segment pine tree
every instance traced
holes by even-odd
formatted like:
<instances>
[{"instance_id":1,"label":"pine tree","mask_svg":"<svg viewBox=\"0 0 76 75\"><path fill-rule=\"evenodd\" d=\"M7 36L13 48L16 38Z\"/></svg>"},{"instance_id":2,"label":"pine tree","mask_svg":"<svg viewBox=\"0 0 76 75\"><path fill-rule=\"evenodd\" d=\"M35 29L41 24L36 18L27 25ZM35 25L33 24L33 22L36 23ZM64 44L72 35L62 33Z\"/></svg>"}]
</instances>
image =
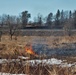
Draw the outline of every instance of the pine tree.
<instances>
[{"instance_id":1,"label":"pine tree","mask_svg":"<svg viewBox=\"0 0 76 75\"><path fill-rule=\"evenodd\" d=\"M58 8L55 19L55 24L56 28L60 28L60 10Z\"/></svg>"},{"instance_id":2,"label":"pine tree","mask_svg":"<svg viewBox=\"0 0 76 75\"><path fill-rule=\"evenodd\" d=\"M51 14L48 14L47 21L46 22L48 26L51 26L52 24L53 13L49 13Z\"/></svg>"}]
</instances>

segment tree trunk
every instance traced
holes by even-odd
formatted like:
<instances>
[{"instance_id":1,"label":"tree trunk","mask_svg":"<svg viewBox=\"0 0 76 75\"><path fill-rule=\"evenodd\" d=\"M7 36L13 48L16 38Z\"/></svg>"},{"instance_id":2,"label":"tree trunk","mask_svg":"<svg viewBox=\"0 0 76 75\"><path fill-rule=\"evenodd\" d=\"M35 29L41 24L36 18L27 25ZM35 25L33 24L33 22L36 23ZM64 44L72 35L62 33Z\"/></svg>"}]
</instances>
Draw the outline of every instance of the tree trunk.
<instances>
[{"instance_id":1,"label":"tree trunk","mask_svg":"<svg viewBox=\"0 0 76 75\"><path fill-rule=\"evenodd\" d=\"M10 39L11 37L11 41L13 36L14 35L11 35Z\"/></svg>"},{"instance_id":2,"label":"tree trunk","mask_svg":"<svg viewBox=\"0 0 76 75\"><path fill-rule=\"evenodd\" d=\"M1 41L1 35L0 37L0 43Z\"/></svg>"}]
</instances>

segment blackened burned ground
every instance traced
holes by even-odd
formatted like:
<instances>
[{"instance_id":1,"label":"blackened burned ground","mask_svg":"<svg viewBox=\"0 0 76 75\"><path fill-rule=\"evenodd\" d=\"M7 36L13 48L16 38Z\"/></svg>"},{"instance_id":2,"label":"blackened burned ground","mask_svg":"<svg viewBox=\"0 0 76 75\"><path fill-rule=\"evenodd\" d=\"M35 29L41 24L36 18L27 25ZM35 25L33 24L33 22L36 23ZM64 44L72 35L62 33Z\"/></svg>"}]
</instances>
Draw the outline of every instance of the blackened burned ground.
<instances>
[{"instance_id":1,"label":"blackened burned ground","mask_svg":"<svg viewBox=\"0 0 76 75\"><path fill-rule=\"evenodd\" d=\"M70 48L54 48L52 49L47 46L49 45L43 44L35 44L34 46L33 44L33 49L36 53L40 55L53 56L53 55L60 56L76 56L76 49L74 48L68 49Z\"/></svg>"}]
</instances>

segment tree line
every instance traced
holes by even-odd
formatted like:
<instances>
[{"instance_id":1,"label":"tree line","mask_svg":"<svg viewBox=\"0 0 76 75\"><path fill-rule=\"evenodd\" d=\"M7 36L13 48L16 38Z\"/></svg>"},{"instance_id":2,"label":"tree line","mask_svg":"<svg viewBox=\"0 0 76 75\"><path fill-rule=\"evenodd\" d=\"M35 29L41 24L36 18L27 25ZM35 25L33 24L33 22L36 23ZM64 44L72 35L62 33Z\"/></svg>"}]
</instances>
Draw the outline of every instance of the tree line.
<instances>
[{"instance_id":1,"label":"tree line","mask_svg":"<svg viewBox=\"0 0 76 75\"><path fill-rule=\"evenodd\" d=\"M68 27L68 29L71 25L72 28L76 28L76 10L72 12L71 10L69 11L63 11L65 10L60 11L59 8L56 13L57 14L53 14L51 11L49 14L46 14L48 15L43 18L44 17L40 14L36 15L38 16L34 18L34 21L29 21L29 20L31 17L31 13L30 13L27 11L20 12L22 13L18 16L14 15L16 16L4 14L0 16L0 27L3 26L7 27L11 25L11 28L13 25L14 28L18 26L18 27L23 28L30 26L31 27L37 27L46 26L47 28L54 29L62 29L66 27Z\"/></svg>"},{"instance_id":2,"label":"tree line","mask_svg":"<svg viewBox=\"0 0 76 75\"><path fill-rule=\"evenodd\" d=\"M43 25L44 26L50 27L50 29L58 29L71 28L76 29L76 10L72 12L71 9L69 12L68 10L66 11L63 10L61 11L58 9L56 13L57 14L53 14L51 11L47 16L48 17L42 18L42 15L38 15L37 20L36 22L36 19L34 23L36 23L41 26ZM43 20L44 18L45 20L46 21Z\"/></svg>"},{"instance_id":3,"label":"tree line","mask_svg":"<svg viewBox=\"0 0 76 75\"><path fill-rule=\"evenodd\" d=\"M71 11L70 9L70 11L66 11L62 10L60 12L59 8L55 14L54 15L51 11L48 15L47 13L47 16L44 17L40 14L36 15L38 16L34 18L34 21L29 21L29 20L31 17L31 13L30 13L27 11L22 11L20 15L16 16L17 15L12 15L6 14L0 15L0 39L1 41L2 32L3 34L3 29L6 30L4 29L8 30L9 33L12 40L12 37L14 34L17 35L19 35L17 33L15 34L16 31L16 30L21 29L26 29L24 28L28 27L32 28L30 27L39 28L43 28L41 27L45 28L44 27L48 29L48 28L51 29L65 29L65 31L67 31L70 36L71 31L70 33L70 31L73 29L76 29L76 9L75 11Z\"/></svg>"}]
</instances>

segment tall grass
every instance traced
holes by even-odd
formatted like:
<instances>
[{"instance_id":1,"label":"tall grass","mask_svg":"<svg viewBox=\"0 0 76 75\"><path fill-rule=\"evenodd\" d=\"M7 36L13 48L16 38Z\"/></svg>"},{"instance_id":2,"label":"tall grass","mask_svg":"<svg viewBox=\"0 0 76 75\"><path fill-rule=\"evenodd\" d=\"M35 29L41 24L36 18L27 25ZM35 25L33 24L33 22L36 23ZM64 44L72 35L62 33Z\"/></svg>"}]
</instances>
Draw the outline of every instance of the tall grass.
<instances>
[{"instance_id":1,"label":"tall grass","mask_svg":"<svg viewBox=\"0 0 76 75\"><path fill-rule=\"evenodd\" d=\"M15 61L17 62L12 62L8 63L8 62L0 65L0 72L8 73L17 74L23 74L36 75L75 75L76 73L76 66L75 65L70 67L62 67L58 65L45 65L41 63L39 64L34 63L36 64L33 66L29 65L31 64L28 65L28 63L23 64L24 61L22 60L19 62Z\"/></svg>"}]
</instances>

